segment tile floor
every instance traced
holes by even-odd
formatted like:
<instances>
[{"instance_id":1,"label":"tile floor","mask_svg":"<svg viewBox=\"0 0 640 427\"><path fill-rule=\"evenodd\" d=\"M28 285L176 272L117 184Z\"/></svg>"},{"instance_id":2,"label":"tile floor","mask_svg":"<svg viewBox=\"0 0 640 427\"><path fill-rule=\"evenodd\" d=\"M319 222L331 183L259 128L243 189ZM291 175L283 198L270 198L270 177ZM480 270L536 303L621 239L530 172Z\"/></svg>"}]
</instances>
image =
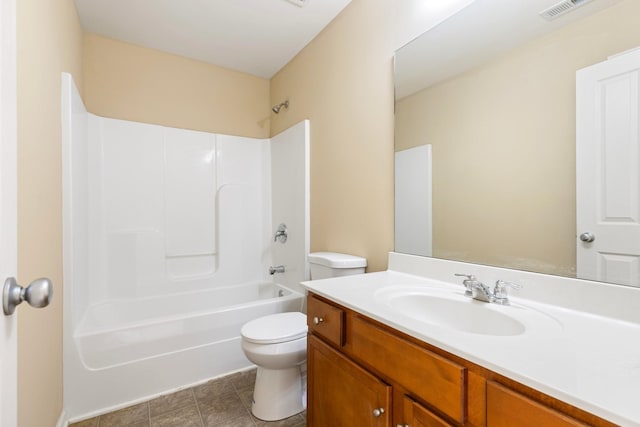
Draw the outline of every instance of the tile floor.
<instances>
[{"instance_id":1,"label":"tile floor","mask_svg":"<svg viewBox=\"0 0 640 427\"><path fill-rule=\"evenodd\" d=\"M256 369L213 380L203 384L110 413L69 425L72 427L306 427L306 413L299 414L284 420L273 422L262 421L252 416L250 410Z\"/></svg>"}]
</instances>

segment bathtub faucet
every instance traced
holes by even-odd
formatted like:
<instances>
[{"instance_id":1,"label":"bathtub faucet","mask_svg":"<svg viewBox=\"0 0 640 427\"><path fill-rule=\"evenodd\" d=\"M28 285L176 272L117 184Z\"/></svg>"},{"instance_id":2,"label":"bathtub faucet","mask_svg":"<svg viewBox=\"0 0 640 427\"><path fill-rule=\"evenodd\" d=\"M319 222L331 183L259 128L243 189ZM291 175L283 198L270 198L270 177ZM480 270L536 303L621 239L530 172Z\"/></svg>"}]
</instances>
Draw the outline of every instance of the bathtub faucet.
<instances>
[{"instance_id":1,"label":"bathtub faucet","mask_svg":"<svg viewBox=\"0 0 640 427\"><path fill-rule=\"evenodd\" d=\"M276 273L284 273L285 271L285 267L282 265L278 266L274 266L276 267L270 266L269 269L269 273L270 275L274 275Z\"/></svg>"}]
</instances>

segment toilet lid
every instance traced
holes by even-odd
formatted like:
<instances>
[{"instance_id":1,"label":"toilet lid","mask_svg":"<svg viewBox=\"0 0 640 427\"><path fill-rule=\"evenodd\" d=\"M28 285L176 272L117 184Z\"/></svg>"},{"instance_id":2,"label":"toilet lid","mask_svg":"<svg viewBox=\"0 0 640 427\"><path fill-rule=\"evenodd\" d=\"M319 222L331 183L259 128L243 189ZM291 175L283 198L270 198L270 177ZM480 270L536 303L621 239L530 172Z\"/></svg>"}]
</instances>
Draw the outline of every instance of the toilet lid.
<instances>
[{"instance_id":1,"label":"toilet lid","mask_svg":"<svg viewBox=\"0 0 640 427\"><path fill-rule=\"evenodd\" d=\"M241 328L241 336L248 341L261 344L265 344L285 342L295 340L304 337L307 333L306 315L299 312L289 312L270 315L258 318L248 322Z\"/></svg>"}]
</instances>

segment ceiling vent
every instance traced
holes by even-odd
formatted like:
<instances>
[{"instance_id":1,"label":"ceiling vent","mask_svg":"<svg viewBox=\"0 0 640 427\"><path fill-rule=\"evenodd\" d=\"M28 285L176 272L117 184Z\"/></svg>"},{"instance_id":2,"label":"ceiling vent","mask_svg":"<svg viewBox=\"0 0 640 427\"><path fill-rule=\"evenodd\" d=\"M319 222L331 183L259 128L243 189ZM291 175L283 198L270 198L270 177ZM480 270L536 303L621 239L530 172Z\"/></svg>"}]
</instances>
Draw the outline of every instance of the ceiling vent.
<instances>
[{"instance_id":1,"label":"ceiling vent","mask_svg":"<svg viewBox=\"0 0 640 427\"><path fill-rule=\"evenodd\" d=\"M542 17L550 21L572 11L585 4L593 0L564 0L558 3L539 13Z\"/></svg>"},{"instance_id":2,"label":"ceiling vent","mask_svg":"<svg viewBox=\"0 0 640 427\"><path fill-rule=\"evenodd\" d=\"M289 2L299 7L303 7L310 1L308 0L286 0Z\"/></svg>"}]
</instances>

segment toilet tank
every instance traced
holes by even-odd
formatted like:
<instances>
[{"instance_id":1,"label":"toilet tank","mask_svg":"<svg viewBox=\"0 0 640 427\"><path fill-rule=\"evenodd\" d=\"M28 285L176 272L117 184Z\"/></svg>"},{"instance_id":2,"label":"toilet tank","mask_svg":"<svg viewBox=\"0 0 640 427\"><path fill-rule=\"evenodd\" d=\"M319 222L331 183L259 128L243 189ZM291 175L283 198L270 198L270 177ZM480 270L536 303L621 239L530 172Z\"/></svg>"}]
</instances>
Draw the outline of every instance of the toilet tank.
<instances>
[{"instance_id":1,"label":"toilet tank","mask_svg":"<svg viewBox=\"0 0 640 427\"><path fill-rule=\"evenodd\" d=\"M327 278L338 277L364 273L368 261L364 258L346 254L330 252L318 252L309 254L308 258L310 267L311 280L315 280Z\"/></svg>"}]
</instances>

